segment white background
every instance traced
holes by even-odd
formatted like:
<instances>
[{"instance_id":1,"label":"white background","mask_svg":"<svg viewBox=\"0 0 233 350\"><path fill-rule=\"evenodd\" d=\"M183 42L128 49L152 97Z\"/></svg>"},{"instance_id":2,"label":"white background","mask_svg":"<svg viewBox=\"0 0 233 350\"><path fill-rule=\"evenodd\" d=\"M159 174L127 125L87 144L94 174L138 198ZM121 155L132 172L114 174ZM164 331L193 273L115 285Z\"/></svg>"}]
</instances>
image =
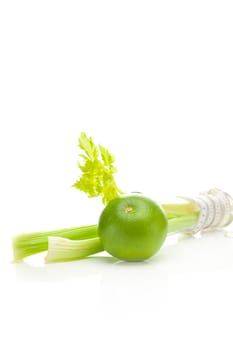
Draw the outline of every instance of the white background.
<instances>
[{"instance_id":1,"label":"white background","mask_svg":"<svg viewBox=\"0 0 233 350\"><path fill-rule=\"evenodd\" d=\"M232 146L233 86L233 1L167 1L109 1L42 1L1 1L0 5L0 153L1 159L0 204L1 208L0 231L0 293L1 349L135 349L232 349L233 281L233 240L225 238L222 232L209 233L196 238L169 240L155 257L144 263L126 264L106 255L72 263L43 265L43 255L21 264L11 264L11 236L17 233L61 228L97 222L102 206L99 200L91 200L71 187L78 175L77 162L77 139L81 131L85 131L116 155L118 169L117 182L124 191L138 190L149 193L159 201L165 196L192 195L212 187L218 187L233 194Z\"/></svg>"}]
</instances>

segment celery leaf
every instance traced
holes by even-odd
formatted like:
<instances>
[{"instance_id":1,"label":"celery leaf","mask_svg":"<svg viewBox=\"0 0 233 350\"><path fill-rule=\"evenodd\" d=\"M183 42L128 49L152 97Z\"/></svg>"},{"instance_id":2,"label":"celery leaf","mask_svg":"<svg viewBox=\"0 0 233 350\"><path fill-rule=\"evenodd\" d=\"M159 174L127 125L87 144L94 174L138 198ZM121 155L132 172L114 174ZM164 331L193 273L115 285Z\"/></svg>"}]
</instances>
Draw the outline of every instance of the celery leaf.
<instances>
[{"instance_id":1,"label":"celery leaf","mask_svg":"<svg viewBox=\"0 0 233 350\"><path fill-rule=\"evenodd\" d=\"M96 197L101 196L104 204L106 204L111 200L117 197L123 193L118 187L115 182L114 175L117 171L116 167L113 165L115 158L106 148L100 145L96 146L94 143L92 138L87 136L83 131L80 135L78 144L83 153L79 155L82 159L82 163L78 162L78 166L82 173L78 180L72 186L77 189L86 193L90 197Z\"/></svg>"}]
</instances>

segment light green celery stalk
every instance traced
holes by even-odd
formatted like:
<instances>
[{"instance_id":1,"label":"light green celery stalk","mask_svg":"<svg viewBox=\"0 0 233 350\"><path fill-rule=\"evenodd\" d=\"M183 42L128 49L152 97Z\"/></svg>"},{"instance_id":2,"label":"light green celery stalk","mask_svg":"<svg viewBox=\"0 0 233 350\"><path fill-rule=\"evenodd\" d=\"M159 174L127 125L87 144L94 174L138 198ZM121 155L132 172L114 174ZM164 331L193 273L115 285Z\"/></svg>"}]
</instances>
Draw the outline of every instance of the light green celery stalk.
<instances>
[{"instance_id":1,"label":"light green celery stalk","mask_svg":"<svg viewBox=\"0 0 233 350\"><path fill-rule=\"evenodd\" d=\"M78 166L82 173L78 180L73 185L73 187L88 194L89 197L94 197L101 196L104 204L106 204L112 199L123 193L117 186L114 177L117 170L114 166L115 157L104 147L100 145L95 145L91 137L89 137L82 131L78 140L78 146L82 152L79 156L83 161L82 163L78 162ZM45 232L39 232L19 235L14 237L12 243L13 247L14 261L19 261L31 255L44 251L48 249L48 237L55 236L66 238L74 240L94 238L98 236L97 229L97 225L91 225L89 226L77 227L60 230Z\"/></svg>"},{"instance_id":2,"label":"light green celery stalk","mask_svg":"<svg viewBox=\"0 0 233 350\"><path fill-rule=\"evenodd\" d=\"M76 227L59 230L43 232L28 233L15 236L12 241L14 260L16 262L20 261L27 257L47 250L48 248L48 238L52 236L61 237L74 240L81 240L94 238L98 236L97 229L97 225L91 225L87 226Z\"/></svg>"},{"instance_id":3,"label":"light green celery stalk","mask_svg":"<svg viewBox=\"0 0 233 350\"><path fill-rule=\"evenodd\" d=\"M91 225L87 226L82 226L46 232L40 232L18 235L13 238L13 245L14 261L19 261L31 255L45 251L49 249L46 261L50 262L55 261L64 261L83 258L84 257L98 252L103 250L98 234L98 225ZM100 196L105 205L110 201L124 193L116 185L114 175L117 170L113 164L115 160L114 156L105 148L100 145L95 145L91 137L87 137L86 133L81 133L79 139L79 147L83 152L80 156L83 161L82 164L78 161L78 166L82 173L78 180L74 183L73 187L84 192L90 197L95 197ZM193 225L197 220L199 212L195 203L191 201L187 201L187 203L181 204L163 204L162 206L166 213L168 220L168 234L176 233L177 231L182 230Z\"/></svg>"},{"instance_id":4,"label":"light green celery stalk","mask_svg":"<svg viewBox=\"0 0 233 350\"><path fill-rule=\"evenodd\" d=\"M45 258L45 262L61 262L80 259L99 252L103 251L104 249L98 236L98 230L96 239L86 239L82 241L75 241L71 239L64 238L64 239L51 236L49 238L49 246L48 253ZM168 218L168 236L177 233L190 227L196 223L199 215L199 211L194 205L190 205L190 203L185 204L172 204L172 210L166 211L167 204L163 206L165 211ZM180 216L173 216L178 214ZM179 214L182 212L182 215Z\"/></svg>"},{"instance_id":5,"label":"light green celery stalk","mask_svg":"<svg viewBox=\"0 0 233 350\"><path fill-rule=\"evenodd\" d=\"M89 239L98 238L98 224L92 225L68 228L60 230L41 232L29 233L18 235L13 238L13 248L14 260L15 262L20 261L29 256L48 250L48 241L52 242L52 237L56 237L65 238L71 240L70 245L71 247L73 241L81 240L85 241L86 247L86 256L94 254L92 243L89 246ZM192 203L188 202L183 204L166 204L162 205L168 219L168 235L171 235L191 226L197 221L199 213L198 208ZM63 246L66 251L67 248L67 244ZM73 251L71 251L73 257L74 256ZM68 260L70 260L68 254L67 254ZM77 256L80 254L77 251Z\"/></svg>"},{"instance_id":6,"label":"light green celery stalk","mask_svg":"<svg viewBox=\"0 0 233 350\"><path fill-rule=\"evenodd\" d=\"M69 229L69 228L57 231L31 233L15 236L13 239L13 245L14 261L16 262L20 261L29 256L48 250L49 242L51 246L50 249L55 249L56 245L52 246L54 237L56 244L58 238L65 238L63 247L65 251L60 254L60 261L72 260L91 255L97 253L95 246L92 245L92 239L96 239L95 242L99 240L98 231L98 225L90 225L88 226L77 227ZM168 235L176 233L193 225L197 221L198 215L196 212L191 215L185 215L168 219ZM80 246L76 243L81 241L83 249L85 249L85 255L80 256L80 252L76 249ZM51 257L55 255L50 253L46 260L47 261L52 261ZM75 255L72 247L72 243L76 250L76 255ZM58 255L53 261L59 261ZM103 250L102 246L99 242L98 245L102 247L98 252ZM62 242L58 249L62 250ZM69 246L67 241L70 241Z\"/></svg>"},{"instance_id":7,"label":"light green celery stalk","mask_svg":"<svg viewBox=\"0 0 233 350\"><path fill-rule=\"evenodd\" d=\"M45 258L45 262L59 262L75 260L87 257L88 256L103 251L104 249L100 240L99 237L82 240L73 240L65 238L57 237L49 237L48 242L48 252Z\"/></svg>"}]
</instances>

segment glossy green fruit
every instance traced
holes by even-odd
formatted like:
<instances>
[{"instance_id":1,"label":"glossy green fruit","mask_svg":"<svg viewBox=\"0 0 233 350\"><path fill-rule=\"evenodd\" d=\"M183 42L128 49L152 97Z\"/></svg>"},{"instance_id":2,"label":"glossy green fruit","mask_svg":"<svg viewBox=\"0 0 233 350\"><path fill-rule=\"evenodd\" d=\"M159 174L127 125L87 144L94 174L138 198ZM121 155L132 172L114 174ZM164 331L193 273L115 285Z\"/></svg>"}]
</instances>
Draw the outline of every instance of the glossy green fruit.
<instances>
[{"instance_id":1,"label":"glossy green fruit","mask_svg":"<svg viewBox=\"0 0 233 350\"><path fill-rule=\"evenodd\" d=\"M99 235L105 250L112 255L122 260L144 260L149 258L152 256L159 250L165 239L167 234L167 218L162 208L155 202L149 198L139 195L127 195L111 200L101 213L98 228Z\"/></svg>"}]
</instances>

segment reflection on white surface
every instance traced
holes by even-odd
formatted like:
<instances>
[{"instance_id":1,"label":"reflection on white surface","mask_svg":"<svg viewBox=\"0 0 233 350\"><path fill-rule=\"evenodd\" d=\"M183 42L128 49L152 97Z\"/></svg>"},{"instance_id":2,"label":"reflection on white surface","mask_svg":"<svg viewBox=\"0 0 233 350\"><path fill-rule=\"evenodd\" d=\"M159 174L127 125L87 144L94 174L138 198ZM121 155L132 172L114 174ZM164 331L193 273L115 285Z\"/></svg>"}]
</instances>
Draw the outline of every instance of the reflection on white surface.
<instances>
[{"instance_id":1,"label":"reflection on white surface","mask_svg":"<svg viewBox=\"0 0 233 350\"><path fill-rule=\"evenodd\" d=\"M170 349L174 341L182 341L186 348L191 349L189 345L194 333L198 331L199 337L206 333L206 325L212 329L205 338L209 340L209 334L218 334L219 324L226 316L233 313L232 297L233 293L232 275L233 271L233 239L225 238L223 231L205 233L198 236L179 235L169 238L165 245L155 257L147 261L134 263L120 261L110 256L97 256L75 262L42 265L42 255L22 263L6 265L2 279L3 285L1 291L3 295L1 308L9 331L15 326L17 336L22 338L23 325L18 326L18 319L22 320L30 331L29 342L38 337L38 329L43 330L43 334L53 342L54 337L51 333L51 326L58 338L63 349L69 344L71 349L77 338L90 348L102 344L103 333L105 337L102 349L123 349L122 342L125 338L129 349L133 338L133 345L139 344L142 349L145 339L151 342L159 340ZM225 322L224 335L230 335L231 322ZM195 350L200 338L196 338ZM8 310L13 310L14 318ZM45 341L41 337L40 346ZM168 329L171 338L167 337ZM117 331L120 337L115 337ZM222 341L221 335L218 341Z\"/></svg>"},{"instance_id":2,"label":"reflection on white surface","mask_svg":"<svg viewBox=\"0 0 233 350\"><path fill-rule=\"evenodd\" d=\"M101 257L90 257L83 260L62 263L44 264L39 266L30 264L26 262L18 263L14 264L14 268L16 273L17 278L22 281L43 282L59 282L72 279L79 279L91 277L98 275L105 269L107 268L108 264L112 264L118 260L110 256L107 257L103 256Z\"/></svg>"},{"instance_id":3,"label":"reflection on white surface","mask_svg":"<svg viewBox=\"0 0 233 350\"><path fill-rule=\"evenodd\" d=\"M72 262L40 265L35 266L25 262L12 265L19 283L29 285L33 288L43 289L45 293L48 288L56 291L65 289L66 294L68 289L72 295L90 295L85 298L92 301L93 305L106 315L111 318L113 314L129 316L133 314L149 314L154 315L155 311L164 316L180 304L187 305L192 305L193 312L195 312L195 299L203 298L213 302L218 293L228 296L232 291L232 286L229 277L232 273L233 263L233 240L225 237L223 230L215 232L206 232L201 235L194 236L188 235L177 235L169 238L164 246L157 255L147 261L132 263L120 261L110 256L94 256L87 259ZM38 260L32 260L34 264L43 258L38 256Z\"/></svg>"}]
</instances>

